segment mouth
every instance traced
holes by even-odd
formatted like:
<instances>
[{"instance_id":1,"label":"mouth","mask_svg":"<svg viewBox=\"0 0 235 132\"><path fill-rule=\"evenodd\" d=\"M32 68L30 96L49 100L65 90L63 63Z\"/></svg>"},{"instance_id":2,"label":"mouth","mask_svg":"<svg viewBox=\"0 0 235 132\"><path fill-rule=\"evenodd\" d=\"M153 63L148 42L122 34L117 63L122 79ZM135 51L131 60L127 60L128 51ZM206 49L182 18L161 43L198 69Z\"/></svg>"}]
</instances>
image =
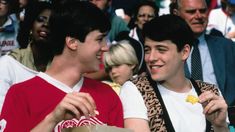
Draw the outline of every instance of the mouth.
<instances>
[{"instance_id":1,"label":"mouth","mask_svg":"<svg viewBox=\"0 0 235 132\"><path fill-rule=\"evenodd\" d=\"M42 30L38 32L39 36L43 38L47 38L49 34L49 32L44 30Z\"/></svg>"},{"instance_id":2,"label":"mouth","mask_svg":"<svg viewBox=\"0 0 235 132\"><path fill-rule=\"evenodd\" d=\"M97 60L102 61L102 56L100 55L96 55Z\"/></svg>"},{"instance_id":3,"label":"mouth","mask_svg":"<svg viewBox=\"0 0 235 132\"><path fill-rule=\"evenodd\" d=\"M149 71L150 69L151 73L155 73L159 71L162 66L163 65L149 65L149 69L150 67Z\"/></svg>"},{"instance_id":4,"label":"mouth","mask_svg":"<svg viewBox=\"0 0 235 132\"><path fill-rule=\"evenodd\" d=\"M205 22L203 21L200 21L192 23L194 25L204 25Z\"/></svg>"}]
</instances>

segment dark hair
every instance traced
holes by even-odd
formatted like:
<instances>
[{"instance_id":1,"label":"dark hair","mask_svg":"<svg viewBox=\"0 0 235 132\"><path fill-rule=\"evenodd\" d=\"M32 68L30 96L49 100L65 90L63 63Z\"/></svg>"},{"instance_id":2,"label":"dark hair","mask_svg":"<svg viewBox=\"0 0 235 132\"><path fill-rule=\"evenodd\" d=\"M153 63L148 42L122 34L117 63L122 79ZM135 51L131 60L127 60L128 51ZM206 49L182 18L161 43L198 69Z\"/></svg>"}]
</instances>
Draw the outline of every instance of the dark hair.
<instances>
[{"instance_id":1,"label":"dark hair","mask_svg":"<svg viewBox=\"0 0 235 132\"><path fill-rule=\"evenodd\" d=\"M18 12L20 9L19 7L20 3L19 5L19 0L6 0L9 5L9 10L8 14L10 14Z\"/></svg>"},{"instance_id":2,"label":"dark hair","mask_svg":"<svg viewBox=\"0 0 235 132\"><path fill-rule=\"evenodd\" d=\"M46 9L52 9L52 7L50 3L46 2L33 1L35 2L31 2L33 3L27 5L25 10L25 14L24 21L23 20L20 24L19 32L17 37L18 43L19 41L20 48L26 48L28 46L30 39L30 32L32 28L34 22L41 12Z\"/></svg>"},{"instance_id":3,"label":"dark hair","mask_svg":"<svg viewBox=\"0 0 235 132\"><path fill-rule=\"evenodd\" d=\"M111 25L108 19L102 11L94 5L92 3L83 1L81 2L77 0L64 0L62 4L58 3L57 3L51 16L49 22L50 27L51 31L51 44L53 47L53 54L56 55L61 54L63 50L65 42L65 38L68 36L73 37L78 39L79 41L84 42L86 37L89 32L96 30L98 30L103 33L110 31Z\"/></svg>"},{"instance_id":4,"label":"dark hair","mask_svg":"<svg viewBox=\"0 0 235 132\"><path fill-rule=\"evenodd\" d=\"M144 23L143 31L143 35L145 39L146 37L155 41L159 41L170 40L174 43L176 44L178 51L181 51L183 48L185 44L189 44L191 47L195 40L194 37L193 32L189 26L185 21L185 20L178 16L174 15L163 15L159 17L157 17L155 18L145 24Z\"/></svg>"},{"instance_id":5,"label":"dark hair","mask_svg":"<svg viewBox=\"0 0 235 132\"><path fill-rule=\"evenodd\" d=\"M137 16L139 11L142 6L149 6L153 8L154 9L154 13L155 17L158 17L159 9L158 5L157 7L156 4L154 2L147 0L148 1L143 1L138 4L135 8L133 13L131 21L129 25L130 28L132 28L136 25L134 24L137 19Z\"/></svg>"}]
</instances>

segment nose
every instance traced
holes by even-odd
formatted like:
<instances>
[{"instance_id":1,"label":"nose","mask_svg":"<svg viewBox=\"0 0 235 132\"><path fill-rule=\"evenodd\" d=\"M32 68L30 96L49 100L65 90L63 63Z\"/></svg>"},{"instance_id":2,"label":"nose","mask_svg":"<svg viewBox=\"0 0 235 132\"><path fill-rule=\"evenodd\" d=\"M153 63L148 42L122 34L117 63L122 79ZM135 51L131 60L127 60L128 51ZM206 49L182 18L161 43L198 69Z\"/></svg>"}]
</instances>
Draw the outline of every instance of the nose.
<instances>
[{"instance_id":1,"label":"nose","mask_svg":"<svg viewBox=\"0 0 235 132\"><path fill-rule=\"evenodd\" d=\"M145 61L147 62L151 62L157 60L157 52L153 50L149 53L150 54L145 55Z\"/></svg>"},{"instance_id":2,"label":"nose","mask_svg":"<svg viewBox=\"0 0 235 132\"><path fill-rule=\"evenodd\" d=\"M197 18L201 18L202 16L201 12L198 10L197 10L195 15L196 15Z\"/></svg>"},{"instance_id":3,"label":"nose","mask_svg":"<svg viewBox=\"0 0 235 132\"><path fill-rule=\"evenodd\" d=\"M113 74L117 73L118 68L116 67L118 66L112 66L111 70L109 71Z\"/></svg>"},{"instance_id":4,"label":"nose","mask_svg":"<svg viewBox=\"0 0 235 132\"><path fill-rule=\"evenodd\" d=\"M149 16L148 15L144 15L144 20L147 21L149 20Z\"/></svg>"},{"instance_id":5,"label":"nose","mask_svg":"<svg viewBox=\"0 0 235 132\"><path fill-rule=\"evenodd\" d=\"M43 26L48 27L49 23L49 18L45 18L42 22Z\"/></svg>"},{"instance_id":6,"label":"nose","mask_svg":"<svg viewBox=\"0 0 235 132\"><path fill-rule=\"evenodd\" d=\"M107 42L103 42L102 45L101 49L103 52L107 52L109 48L107 44Z\"/></svg>"}]
</instances>

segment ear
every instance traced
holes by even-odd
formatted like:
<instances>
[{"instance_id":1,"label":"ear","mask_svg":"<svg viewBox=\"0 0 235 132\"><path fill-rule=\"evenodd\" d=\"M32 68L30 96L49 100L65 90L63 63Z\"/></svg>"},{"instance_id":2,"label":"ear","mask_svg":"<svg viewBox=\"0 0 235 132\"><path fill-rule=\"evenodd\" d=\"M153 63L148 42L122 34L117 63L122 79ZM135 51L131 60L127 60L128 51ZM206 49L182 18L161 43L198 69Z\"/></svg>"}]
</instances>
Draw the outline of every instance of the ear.
<instances>
[{"instance_id":1,"label":"ear","mask_svg":"<svg viewBox=\"0 0 235 132\"><path fill-rule=\"evenodd\" d=\"M185 60L189 57L191 49L189 44L185 44L187 45L184 45L184 47L181 52L182 54L182 59Z\"/></svg>"},{"instance_id":2,"label":"ear","mask_svg":"<svg viewBox=\"0 0 235 132\"><path fill-rule=\"evenodd\" d=\"M173 14L179 16L179 12L178 9L173 9Z\"/></svg>"},{"instance_id":3,"label":"ear","mask_svg":"<svg viewBox=\"0 0 235 132\"><path fill-rule=\"evenodd\" d=\"M66 37L65 39L66 45L69 49L74 50L76 50L77 49L79 40L72 37Z\"/></svg>"}]
</instances>

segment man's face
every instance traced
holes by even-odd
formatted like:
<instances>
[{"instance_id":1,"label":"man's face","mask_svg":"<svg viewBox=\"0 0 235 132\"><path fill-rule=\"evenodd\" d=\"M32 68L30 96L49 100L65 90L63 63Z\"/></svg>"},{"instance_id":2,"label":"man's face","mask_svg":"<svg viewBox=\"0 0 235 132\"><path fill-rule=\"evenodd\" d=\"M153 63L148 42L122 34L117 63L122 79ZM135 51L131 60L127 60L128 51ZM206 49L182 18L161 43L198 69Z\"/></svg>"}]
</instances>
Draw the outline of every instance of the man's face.
<instances>
[{"instance_id":1,"label":"man's face","mask_svg":"<svg viewBox=\"0 0 235 132\"><path fill-rule=\"evenodd\" d=\"M80 42L80 44L78 44L78 60L80 63L81 68L83 73L98 71L100 63L102 63L102 55L104 51L105 53L108 49L107 45L106 34L99 32L101 31L96 30L95 31L91 31L86 37L84 42Z\"/></svg>"},{"instance_id":2,"label":"man's face","mask_svg":"<svg viewBox=\"0 0 235 132\"><path fill-rule=\"evenodd\" d=\"M207 6L205 2L205 0L179 0L178 2L178 6L179 6L175 13L184 19L189 25L194 33L196 37L200 36L206 29L208 21L208 13Z\"/></svg>"},{"instance_id":3,"label":"man's face","mask_svg":"<svg viewBox=\"0 0 235 132\"><path fill-rule=\"evenodd\" d=\"M108 7L109 3L109 0L90 0L90 2L96 5L99 9L104 10Z\"/></svg>"},{"instance_id":4,"label":"man's face","mask_svg":"<svg viewBox=\"0 0 235 132\"><path fill-rule=\"evenodd\" d=\"M177 44L175 44L169 40L160 41L160 42L152 40L148 38L145 38L145 60L148 70L151 75L151 78L156 81L168 81L178 77L182 75L184 64L184 63L187 58L189 54L190 50L181 50L183 51L178 52L176 45ZM187 47L190 49L189 46Z\"/></svg>"}]
</instances>

